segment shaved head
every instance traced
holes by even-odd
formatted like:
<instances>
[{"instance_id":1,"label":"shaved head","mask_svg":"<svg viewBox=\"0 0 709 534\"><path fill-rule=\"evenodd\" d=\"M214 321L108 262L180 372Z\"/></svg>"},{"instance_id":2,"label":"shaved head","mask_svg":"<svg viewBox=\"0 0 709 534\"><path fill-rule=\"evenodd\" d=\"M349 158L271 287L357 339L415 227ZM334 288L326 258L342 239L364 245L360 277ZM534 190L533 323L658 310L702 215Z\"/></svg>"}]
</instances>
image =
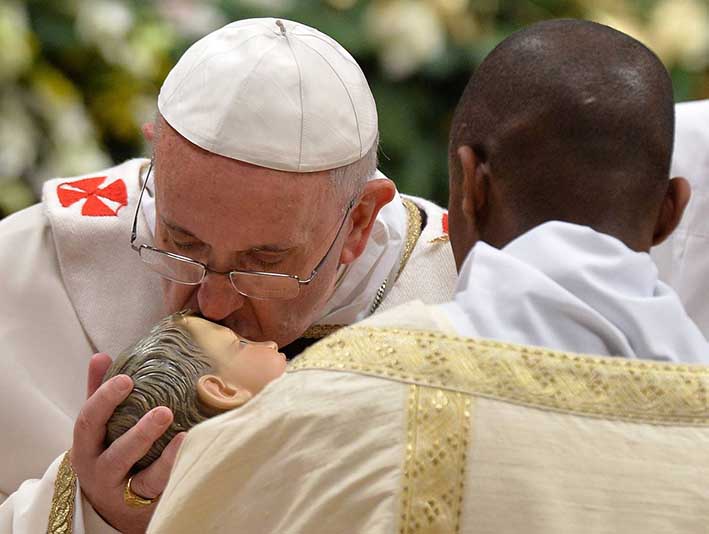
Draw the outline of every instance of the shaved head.
<instances>
[{"instance_id":1,"label":"shaved head","mask_svg":"<svg viewBox=\"0 0 709 534\"><path fill-rule=\"evenodd\" d=\"M538 23L513 34L494 49L472 76L456 109L450 136L451 201L464 172L458 154L460 147L471 148L480 171L490 181L490 197L476 219L478 237L500 247L533 227L550 220L560 220L589 226L617 237L633 248L643 248L648 232L651 237L668 185L673 141L674 107L670 76L654 53L636 40L607 26L581 20L557 20Z\"/></svg>"}]
</instances>

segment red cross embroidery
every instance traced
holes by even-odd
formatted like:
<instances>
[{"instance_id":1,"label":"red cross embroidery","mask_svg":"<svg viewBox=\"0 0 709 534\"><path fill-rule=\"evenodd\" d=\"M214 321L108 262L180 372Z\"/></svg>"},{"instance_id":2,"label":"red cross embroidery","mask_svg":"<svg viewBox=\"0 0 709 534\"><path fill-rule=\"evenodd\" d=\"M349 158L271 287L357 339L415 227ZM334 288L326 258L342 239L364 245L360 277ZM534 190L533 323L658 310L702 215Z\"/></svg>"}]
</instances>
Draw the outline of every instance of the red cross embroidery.
<instances>
[{"instance_id":1,"label":"red cross embroidery","mask_svg":"<svg viewBox=\"0 0 709 534\"><path fill-rule=\"evenodd\" d=\"M119 179L100 189L100 185L107 179L106 175L97 177L82 179L71 182L65 182L57 185L57 195L62 206L68 207L83 199L87 199L82 206L81 215L86 216L117 216L118 212L122 207L127 205L127 190L124 181ZM110 201L110 205L101 199Z\"/></svg>"}]
</instances>

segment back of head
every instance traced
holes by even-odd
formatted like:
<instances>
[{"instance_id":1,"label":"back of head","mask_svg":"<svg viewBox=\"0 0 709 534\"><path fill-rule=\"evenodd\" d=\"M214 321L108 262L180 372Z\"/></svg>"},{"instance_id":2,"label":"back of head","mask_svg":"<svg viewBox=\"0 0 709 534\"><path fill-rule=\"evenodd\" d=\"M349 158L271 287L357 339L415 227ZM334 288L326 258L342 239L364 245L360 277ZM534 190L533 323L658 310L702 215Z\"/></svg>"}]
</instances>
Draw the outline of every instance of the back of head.
<instances>
[{"instance_id":1,"label":"back of head","mask_svg":"<svg viewBox=\"0 0 709 534\"><path fill-rule=\"evenodd\" d=\"M674 112L671 80L658 58L637 40L606 26L582 20L557 20L538 23L513 34L494 49L472 76L458 105L450 136L451 180L461 179L456 153L460 146L471 146L478 160L484 163L496 193L485 218L478 221L480 237L499 246L545 221L558 220L586 225L619 238L634 249L651 233L668 183L673 140Z\"/></svg>"}]
</instances>

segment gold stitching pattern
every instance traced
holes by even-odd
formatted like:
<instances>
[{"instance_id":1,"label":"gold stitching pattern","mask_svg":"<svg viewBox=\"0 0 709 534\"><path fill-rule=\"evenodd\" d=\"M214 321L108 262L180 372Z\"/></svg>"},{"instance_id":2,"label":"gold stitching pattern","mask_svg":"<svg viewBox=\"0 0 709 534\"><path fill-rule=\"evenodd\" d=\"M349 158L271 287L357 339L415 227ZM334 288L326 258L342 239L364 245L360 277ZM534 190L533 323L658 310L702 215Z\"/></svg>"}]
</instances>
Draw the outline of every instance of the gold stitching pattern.
<instances>
[{"instance_id":1,"label":"gold stitching pattern","mask_svg":"<svg viewBox=\"0 0 709 534\"><path fill-rule=\"evenodd\" d=\"M322 325L312 325L303 333L302 338L315 339L320 339L329 335L345 327L347 325L337 324L326 324Z\"/></svg>"},{"instance_id":2,"label":"gold stitching pattern","mask_svg":"<svg viewBox=\"0 0 709 534\"><path fill-rule=\"evenodd\" d=\"M69 451L67 451L63 458L58 471L54 486L54 491L50 511L47 530L47 534L72 534L73 528L74 511L76 492L76 475L70 463L69 456Z\"/></svg>"},{"instance_id":3,"label":"gold stitching pattern","mask_svg":"<svg viewBox=\"0 0 709 534\"><path fill-rule=\"evenodd\" d=\"M415 534L458 533L460 528L469 429L471 397L463 394L434 388L411 385L407 413L407 442L403 473L404 481L401 504L402 508L400 534Z\"/></svg>"},{"instance_id":4,"label":"gold stitching pattern","mask_svg":"<svg viewBox=\"0 0 709 534\"><path fill-rule=\"evenodd\" d=\"M342 330L312 346L290 365L289 373L310 369L327 369L353 372L507 401L532 407L589 416L648 423L709 426L709 367L571 354L542 348L478 339L450 336L437 332L354 327Z\"/></svg>"},{"instance_id":5,"label":"gold stitching pattern","mask_svg":"<svg viewBox=\"0 0 709 534\"><path fill-rule=\"evenodd\" d=\"M416 244L422 232L422 218L421 213L417 205L409 199L403 198L402 201L407 211L407 234L401 261L396 277L397 279L405 267L414 250Z\"/></svg>"}]
</instances>

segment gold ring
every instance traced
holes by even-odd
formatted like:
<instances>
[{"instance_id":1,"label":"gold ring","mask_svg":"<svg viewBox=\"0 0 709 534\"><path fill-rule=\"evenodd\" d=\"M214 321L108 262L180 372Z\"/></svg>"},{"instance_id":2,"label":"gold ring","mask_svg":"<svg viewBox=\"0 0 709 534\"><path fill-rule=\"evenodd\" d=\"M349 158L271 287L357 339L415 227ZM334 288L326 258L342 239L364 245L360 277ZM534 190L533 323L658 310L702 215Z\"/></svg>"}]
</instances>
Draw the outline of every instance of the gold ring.
<instances>
[{"instance_id":1,"label":"gold ring","mask_svg":"<svg viewBox=\"0 0 709 534\"><path fill-rule=\"evenodd\" d=\"M132 477L129 477L124 490L124 501L126 505L133 507L142 507L151 505L158 498L146 498L139 495L134 492L131 488Z\"/></svg>"}]
</instances>

